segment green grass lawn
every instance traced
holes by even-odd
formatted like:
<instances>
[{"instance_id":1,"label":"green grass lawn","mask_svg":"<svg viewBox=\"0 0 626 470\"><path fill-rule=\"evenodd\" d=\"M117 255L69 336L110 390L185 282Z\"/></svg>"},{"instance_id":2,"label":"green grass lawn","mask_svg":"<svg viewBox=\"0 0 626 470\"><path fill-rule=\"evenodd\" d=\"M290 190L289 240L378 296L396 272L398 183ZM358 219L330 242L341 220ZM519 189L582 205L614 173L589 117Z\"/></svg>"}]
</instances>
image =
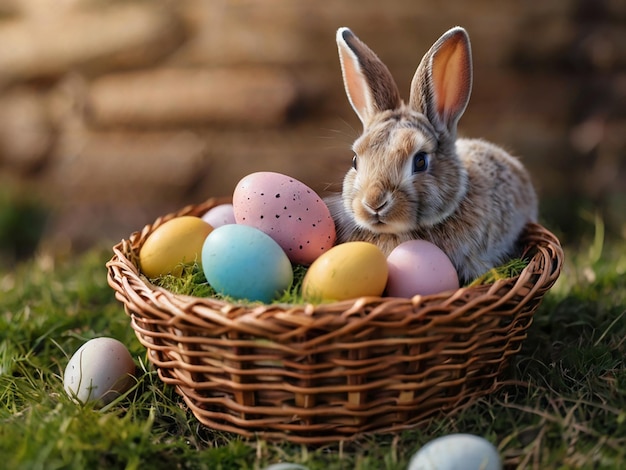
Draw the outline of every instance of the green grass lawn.
<instances>
[{"instance_id":1,"label":"green grass lawn","mask_svg":"<svg viewBox=\"0 0 626 470\"><path fill-rule=\"evenodd\" d=\"M355 443L312 448L289 444L275 444L250 440L201 427L171 388L161 383L146 361L145 351L136 339L125 314L106 282L105 263L112 254L107 246L70 259L54 259L42 254L12 270L0 271L0 467L10 469L66 468L217 469L263 468L269 464L284 461L299 463L314 469L405 469L413 453L432 438L455 432L465 432L484 436L496 445L509 468L626 468L626 240L618 239L604 243L600 223L596 239L566 247L566 263L563 274L538 311L522 352L515 358L505 378L506 384L496 393L424 427L393 436L373 436ZM135 387L104 409L75 405L63 391L62 374L70 356L87 340L99 336L111 336L127 344L140 369Z\"/></svg>"}]
</instances>

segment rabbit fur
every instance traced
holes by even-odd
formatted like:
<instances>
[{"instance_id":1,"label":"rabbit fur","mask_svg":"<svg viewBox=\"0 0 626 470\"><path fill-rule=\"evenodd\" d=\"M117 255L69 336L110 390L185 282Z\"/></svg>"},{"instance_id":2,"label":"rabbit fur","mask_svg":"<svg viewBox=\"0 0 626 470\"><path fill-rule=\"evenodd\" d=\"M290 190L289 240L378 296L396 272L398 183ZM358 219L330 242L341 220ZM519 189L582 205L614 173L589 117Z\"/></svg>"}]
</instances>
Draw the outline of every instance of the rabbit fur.
<instances>
[{"instance_id":1,"label":"rabbit fur","mask_svg":"<svg viewBox=\"0 0 626 470\"><path fill-rule=\"evenodd\" d=\"M443 250L451 260L462 282L468 282L515 255L516 243L525 225L537 218L537 197L528 173L520 161L498 146L480 139L457 139L457 124L468 103L472 84L472 66L470 42L467 32L462 27L455 27L444 33L424 56L413 78L408 103L403 102L389 70L377 56L347 28L337 30L337 42L344 84L349 101L363 125L363 132L353 144L353 166L345 176L341 193L325 198L337 227L338 243L355 240L373 242L387 255L400 243L415 239L429 240Z\"/></svg>"}]
</instances>

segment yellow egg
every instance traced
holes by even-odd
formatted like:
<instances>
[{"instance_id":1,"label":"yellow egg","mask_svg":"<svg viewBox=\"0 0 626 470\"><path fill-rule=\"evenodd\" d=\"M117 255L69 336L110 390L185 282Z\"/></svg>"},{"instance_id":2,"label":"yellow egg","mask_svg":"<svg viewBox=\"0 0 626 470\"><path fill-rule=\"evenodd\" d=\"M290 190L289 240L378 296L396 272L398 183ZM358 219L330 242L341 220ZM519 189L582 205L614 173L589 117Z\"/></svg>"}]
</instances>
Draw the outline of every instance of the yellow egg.
<instances>
[{"instance_id":1,"label":"yellow egg","mask_svg":"<svg viewBox=\"0 0 626 470\"><path fill-rule=\"evenodd\" d=\"M388 275L387 259L377 246L367 242L355 241L337 245L316 259L309 268L303 280L302 291L305 299L311 301L337 301L356 298L363 296L380 296L384 291Z\"/></svg>"},{"instance_id":2,"label":"yellow egg","mask_svg":"<svg viewBox=\"0 0 626 470\"><path fill-rule=\"evenodd\" d=\"M141 271L149 278L153 278L167 274L178 276L182 275L182 265L195 262L201 263L201 256L203 244L206 238L214 228L199 217L183 216L168 221L158 227L148 236L140 250L139 257Z\"/></svg>"}]
</instances>

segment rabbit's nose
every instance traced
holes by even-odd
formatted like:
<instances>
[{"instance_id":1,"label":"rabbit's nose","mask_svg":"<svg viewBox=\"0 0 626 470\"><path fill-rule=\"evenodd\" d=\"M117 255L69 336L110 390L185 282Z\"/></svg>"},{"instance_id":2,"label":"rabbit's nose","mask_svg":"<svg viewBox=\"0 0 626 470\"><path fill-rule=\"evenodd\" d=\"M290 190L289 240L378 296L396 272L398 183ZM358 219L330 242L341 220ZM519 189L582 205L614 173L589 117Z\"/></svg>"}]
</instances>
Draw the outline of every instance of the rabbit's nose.
<instances>
[{"instance_id":1,"label":"rabbit's nose","mask_svg":"<svg viewBox=\"0 0 626 470\"><path fill-rule=\"evenodd\" d=\"M384 199L380 201L368 201L364 199L362 202L364 207L370 212L373 214L379 214L387 206L389 201L386 199Z\"/></svg>"}]
</instances>

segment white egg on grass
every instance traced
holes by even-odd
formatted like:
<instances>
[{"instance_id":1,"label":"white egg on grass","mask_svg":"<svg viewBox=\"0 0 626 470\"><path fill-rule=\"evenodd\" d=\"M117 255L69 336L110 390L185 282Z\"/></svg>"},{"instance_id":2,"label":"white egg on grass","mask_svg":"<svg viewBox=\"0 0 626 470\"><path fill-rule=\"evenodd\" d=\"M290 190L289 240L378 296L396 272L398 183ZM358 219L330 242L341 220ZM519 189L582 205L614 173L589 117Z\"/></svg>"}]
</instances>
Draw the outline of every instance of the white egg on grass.
<instances>
[{"instance_id":1,"label":"white egg on grass","mask_svg":"<svg viewBox=\"0 0 626 470\"><path fill-rule=\"evenodd\" d=\"M408 470L502 470L501 458L495 446L485 439L476 435L466 434L451 434L433 440L424 445L411 459Z\"/></svg>"},{"instance_id":2,"label":"white egg on grass","mask_svg":"<svg viewBox=\"0 0 626 470\"><path fill-rule=\"evenodd\" d=\"M66 367L64 375L64 388L70 397L84 404L90 402L103 406L109 403L129 389L134 382L135 364L126 346L119 341L109 337L100 337L88 341L79 348L70 359Z\"/></svg>"},{"instance_id":3,"label":"white egg on grass","mask_svg":"<svg viewBox=\"0 0 626 470\"><path fill-rule=\"evenodd\" d=\"M264 468L264 470L308 470L308 467L303 466L298 464L290 463L275 463L277 464L272 464Z\"/></svg>"}]
</instances>

